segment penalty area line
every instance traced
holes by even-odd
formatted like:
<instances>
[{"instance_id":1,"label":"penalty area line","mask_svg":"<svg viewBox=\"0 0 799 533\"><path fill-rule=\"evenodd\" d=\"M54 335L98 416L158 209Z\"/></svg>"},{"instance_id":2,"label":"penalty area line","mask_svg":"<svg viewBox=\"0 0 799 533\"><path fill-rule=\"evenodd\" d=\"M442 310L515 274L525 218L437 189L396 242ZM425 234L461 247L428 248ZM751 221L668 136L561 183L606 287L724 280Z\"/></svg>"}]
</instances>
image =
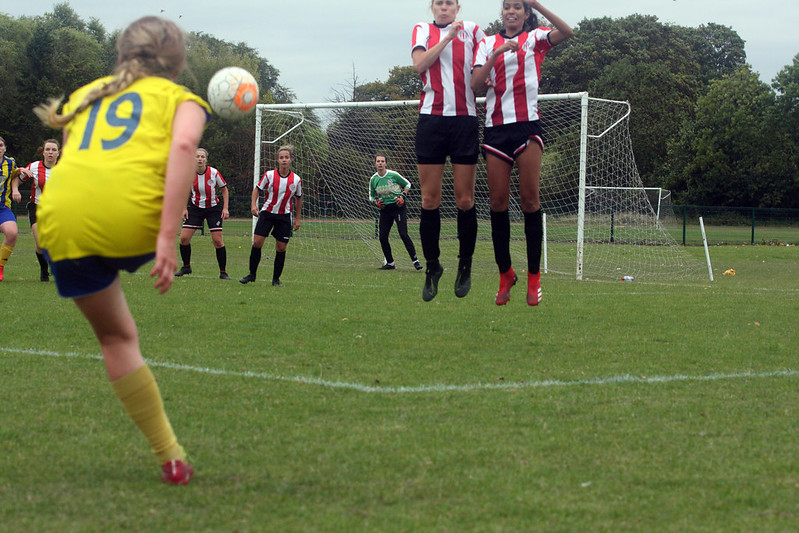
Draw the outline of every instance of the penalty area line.
<instances>
[{"instance_id":1,"label":"penalty area line","mask_svg":"<svg viewBox=\"0 0 799 533\"><path fill-rule=\"evenodd\" d=\"M562 387L597 386L619 384L628 384L695 382L745 379L764 379L776 377L799 377L799 370L789 369L764 372L752 372L718 373L703 375L637 376L629 374L574 380L544 380L495 383L451 384L440 384L409 386L374 386L357 383L327 380L319 378L300 376L286 376L261 372L238 371L147 360L149 366L204 374L288 382L327 388L349 390L375 394L400 394L442 392L467 392L483 390L511 390ZM49 357L68 358L102 361L102 356L69 352L63 353L53 351L0 347L0 352Z\"/></svg>"}]
</instances>

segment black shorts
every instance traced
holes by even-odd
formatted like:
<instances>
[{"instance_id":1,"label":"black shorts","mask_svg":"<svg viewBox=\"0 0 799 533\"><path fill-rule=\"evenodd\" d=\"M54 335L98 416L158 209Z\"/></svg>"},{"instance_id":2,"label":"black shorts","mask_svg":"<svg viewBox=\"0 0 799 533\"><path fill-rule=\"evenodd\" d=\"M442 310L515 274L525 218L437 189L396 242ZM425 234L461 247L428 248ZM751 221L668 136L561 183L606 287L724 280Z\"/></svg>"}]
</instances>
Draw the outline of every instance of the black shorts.
<instances>
[{"instance_id":1,"label":"black shorts","mask_svg":"<svg viewBox=\"0 0 799 533\"><path fill-rule=\"evenodd\" d=\"M526 149L530 142L536 142L544 151L544 132L539 120L514 123L485 128L483 144L481 146L483 155L490 154L513 164L516 158Z\"/></svg>"},{"instance_id":2,"label":"black shorts","mask_svg":"<svg viewBox=\"0 0 799 533\"><path fill-rule=\"evenodd\" d=\"M33 202L28 202L26 206L28 214L30 226L32 226L37 223L37 204Z\"/></svg>"},{"instance_id":3,"label":"black shorts","mask_svg":"<svg viewBox=\"0 0 799 533\"><path fill-rule=\"evenodd\" d=\"M418 164L444 164L448 155L452 164L472 165L477 164L479 153L479 125L477 117L469 116L443 116L424 114L420 114L418 118L415 141L415 150Z\"/></svg>"},{"instance_id":4,"label":"black shorts","mask_svg":"<svg viewBox=\"0 0 799 533\"><path fill-rule=\"evenodd\" d=\"M203 221L207 221L210 232L218 231L222 231L222 205L218 203L215 207L203 208L198 207L190 203L187 207L188 216L182 227L193 229L203 229Z\"/></svg>"},{"instance_id":5,"label":"black shorts","mask_svg":"<svg viewBox=\"0 0 799 533\"><path fill-rule=\"evenodd\" d=\"M292 223L290 214L281 215L270 213L262 210L259 214L254 233L259 236L266 237L271 233L276 240L288 243L291 236Z\"/></svg>"}]
</instances>

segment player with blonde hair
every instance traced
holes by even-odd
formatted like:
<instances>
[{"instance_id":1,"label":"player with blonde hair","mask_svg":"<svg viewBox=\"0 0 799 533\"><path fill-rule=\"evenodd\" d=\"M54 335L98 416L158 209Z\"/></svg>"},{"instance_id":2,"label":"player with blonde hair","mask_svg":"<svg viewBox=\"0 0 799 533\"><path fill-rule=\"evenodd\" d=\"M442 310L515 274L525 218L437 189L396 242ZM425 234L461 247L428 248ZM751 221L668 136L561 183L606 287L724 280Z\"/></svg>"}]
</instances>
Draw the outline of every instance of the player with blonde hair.
<instances>
[{"instance_id":1,"label":"player with blonde hair","mask_svg":"<svg viewBox=\"0 0 799 533\"><path fill-rule=\"evenodd\" d=\"M195 153L211 110L203 100L172 81L183 68L185 53L184 34L175 23L156 17L143 17L126 28L117 40L118 64L113 75L101 78L75 91L58 114L59 99L34 109L46 125L63 129L63 152L38 205L40 242L50 264L60 296L72 298L92 327L99 342L112 388L151 446L162 469L162 479L169 484L187 484L194 473L166 415L158 386L140 351L137 328L122 291L119 270L134 271L155 257L155 263L149 274L156 279L155 286L163 295L172 285L177 264L175 238L195 174Z\"/></svg>"}]
</instances>

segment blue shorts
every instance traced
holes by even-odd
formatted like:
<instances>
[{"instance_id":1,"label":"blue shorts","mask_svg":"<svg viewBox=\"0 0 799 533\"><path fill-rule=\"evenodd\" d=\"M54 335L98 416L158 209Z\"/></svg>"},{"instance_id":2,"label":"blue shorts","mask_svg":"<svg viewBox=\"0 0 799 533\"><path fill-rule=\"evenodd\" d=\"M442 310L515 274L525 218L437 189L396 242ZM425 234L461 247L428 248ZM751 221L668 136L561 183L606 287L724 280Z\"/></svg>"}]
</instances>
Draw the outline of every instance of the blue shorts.
<instances>
[{"instance_id":1,"label":"blue shorts","mask_svg":"<svg viewBox=\"0 0 799 533\"><path fill-rule=\"evenodd\" d=\"M46 249L42 251L48 261L55 280L56 287L60 296L66 298L76 298L90 295L109 287L117 277L120 270L133 273L141 266L153 259L156 254L152 253L132 257L114 258L98 256L90 256L77 259L70 259L53 262Z\"/></svg>"},{"instance_id":2,"label":"blue shorts","mask_svg":"<svg viewBox=\"0 0 799 533\"><path fill-rule=\"evenodd\" d=\"M0 224L2 224L11 221L16 222L16 218L12 210L8 207L4 206L0 206Z\"/></svg>"}]
</instances>

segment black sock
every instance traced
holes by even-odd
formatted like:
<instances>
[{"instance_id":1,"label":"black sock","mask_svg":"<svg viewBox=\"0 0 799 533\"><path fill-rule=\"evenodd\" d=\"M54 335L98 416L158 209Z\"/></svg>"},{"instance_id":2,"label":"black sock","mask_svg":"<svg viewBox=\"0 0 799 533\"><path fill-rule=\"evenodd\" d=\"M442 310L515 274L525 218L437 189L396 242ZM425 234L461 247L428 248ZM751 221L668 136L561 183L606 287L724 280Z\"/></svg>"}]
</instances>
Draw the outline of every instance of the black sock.
<instances>
[{"instance_id":1,"label":"black sock","mask_svg":"<svg viewBox=\"0 0 799 533\"><path fill-rule=\"evenodd\" d=\"M190 266L191 252L191 245L189 244L185 245L181 244L179 246L181 258L183 262L183 266Z\"/></svg>"},{"instance_id":2,"label":"black sock","mask_svg":"<svg viewBox=\"0 0 799 533\"><path fill-rule=\"evenodd\" d=\"M477 238L478 226L476 207L474 206L470 209L465 211L458 209L457 214L457 222L459 245L459 257L463 260L470 260L474 253Z\"/></svg>"},{"instance_id":3,"label":"black sock","mask_svg":"<svg viewBox=\"0 0 799 533\"><path fill-rule=\"evenodd\" d=\"M216 249L216 256L219 267L220 272L224 272L226 269L226 250L225 245L221 247Z\"/></svg>"},{"instance_id":4,"label":"black sock","mask_svg":"<svg viewBox=\"0 0 799 533\"><path fill-rule=\"evenodd\" d=\"M262 248L257 248L253 245L251 252L249 260L249 264L250 274L254 277L256 274L261 258L262 252Z\"/></svg>"},{"instance_id":5,"label":"black sock","mask_svg":"<svg viewBox=\"0 0 799 533\"><path fill-rule=\"evenodd\" d=\"M282 251L283 252L276 252L274 263L273 274L273 280L279 280L283 270L285 262L286 252Z\"/></svg>"},{"instance_id":6,"label":"black sock","mask_svg":"<svg viewBox=\"0 0 799 533\"><path fill-rule=\"evenodd\" d=\"M542 252L543 229L542 210L540 209L532 213L524 213L528 266L528 271L532 274L538 273L540 269L540 263Z\"/></svg>"},{"instance_id":7,"label":"black sock","mask_svg":"<svg viewBox=\"0 0 799 533\"><path fill-rule=\"evenodd\" d=\"M38 261L40 268L41 273L44 274L48 274L48 264L45 258L44 254L43 254L36 252L37 261Z\"/></svg>"},{"instance_id":8,"label":"black sock","mask_svg":"<svg viewBox=\"0 0 799 533\"><path fill-rule=\"evenodd\" d=\"M440 256L440 249L439 245L441 221L440 220L440 210L437 208L432 210L421 209L420 222L420 236L423 254L428 263L437 263Z\"/></svg>"},{"instance_id":9,"label":"black sock","mask_svg":"<svg viewBox=\"0 0 799 533\"><path fill-rule=\"evenodd\" d=\"M510 234L510 222L508 210L500 212L491 211L490 215L491 217L492 238L495 260L498 266L500 273L506 273L511 267L511 259L509 246Z\"/></svg>"}]
</instances>

